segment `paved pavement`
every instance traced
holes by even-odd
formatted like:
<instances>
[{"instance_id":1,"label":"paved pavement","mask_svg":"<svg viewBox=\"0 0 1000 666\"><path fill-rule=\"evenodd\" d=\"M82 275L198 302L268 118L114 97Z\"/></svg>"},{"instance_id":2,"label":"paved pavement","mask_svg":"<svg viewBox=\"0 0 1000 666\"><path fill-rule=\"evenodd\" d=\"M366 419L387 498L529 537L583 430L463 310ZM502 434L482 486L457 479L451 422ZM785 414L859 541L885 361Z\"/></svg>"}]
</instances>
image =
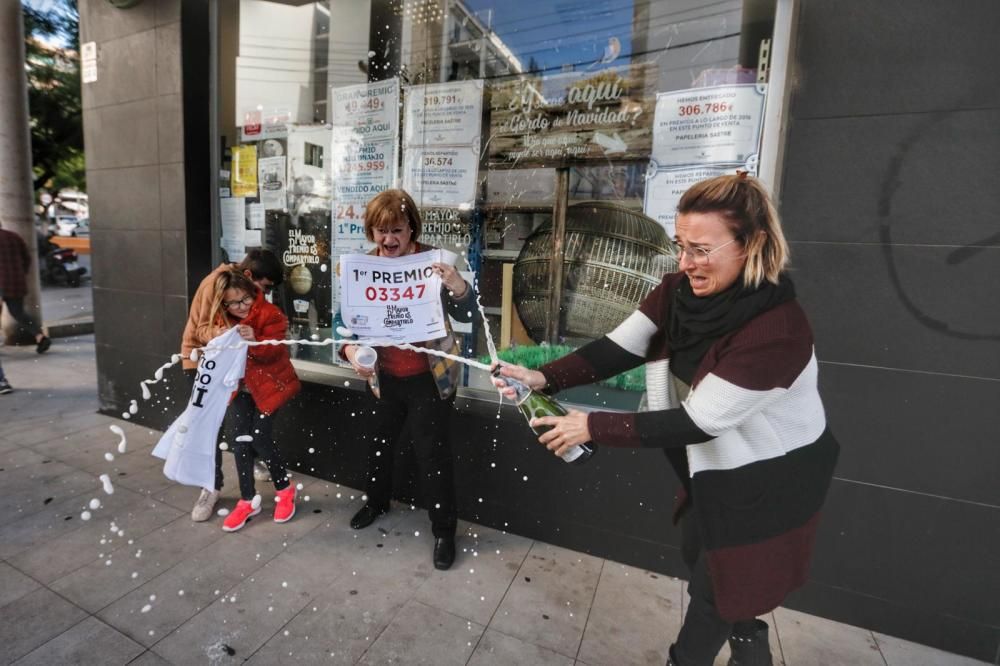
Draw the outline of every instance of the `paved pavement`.
<instances>
[{"instance_id":1,"label":"paved pavement","mask_svg":"<svg viewBox=\"0 0 1000 666\"><path fill-rule=\"evenodd\" d=\"M97 413L93 337L58 339L49 353L40 357L29 347L3 348L0 355L15 392L0 397L0 641L0 664L213 664L286 662L348 664L665 664L667 647L679 628L686 600L682 581L465 522L460 524L458 561L450 572L435 571L430 561L432 539L424 512L399 505L368 529L352 532L346 523L360 505L360 491L295 473L302 499L295 519L281 526L267 518L274 499L265 491L264 512L238 533L223 534L218 516L208 523L191 523L188 513L197 492L164 479L159 461L148 454L160 433ZM775 664L890 666L968 665L981 663L861 629L780 608L769 619ZM230 508L235 504L235 483L228 484L221 506ZM106 495L97 476L108 473L115 493ZM127 452L118 454L119 437L109 427L123 428ZM236 480L229 455L226 478ZM727 648L715 663L726 663Z\"/></svg>"}]
</instances>

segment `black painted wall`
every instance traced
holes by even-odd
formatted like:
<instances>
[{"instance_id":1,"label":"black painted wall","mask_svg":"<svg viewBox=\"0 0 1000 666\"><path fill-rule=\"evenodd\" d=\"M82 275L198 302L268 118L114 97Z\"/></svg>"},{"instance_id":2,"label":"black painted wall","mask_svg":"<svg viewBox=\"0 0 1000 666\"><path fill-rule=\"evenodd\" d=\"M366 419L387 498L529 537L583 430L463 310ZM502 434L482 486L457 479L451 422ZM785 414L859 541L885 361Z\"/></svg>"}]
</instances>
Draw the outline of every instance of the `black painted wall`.
<instances>
[{"instance_id":1,"label":"black painted wall","mask_svg":"<svg viewBox=\"0 0 1000 666\"><path fill-rule=\"evenodd\" d=\"M990 0L943 3L926 0L806 0L801 3L781 210L791 245L796 283L815 330L823 395L831 423L843 445L837 476L826 510L811 585L791 601L800 609L993 662L1000 644L1000 485L999 481L1000 386L1000 208L1000 86L992 62L1000 21L1000 3Z\"/></svg>"},{"instance_id":2,"label":"black painted wall","mask_svg":"<svg viewBox=\"0 0 1000 666\"><path fill-rule=\"evenodd\" d=\"M1000 29L1000 3L990 0L941 3L928 0L801 0L781 207L792 248L795 280L816 332L824 401L844 450L821 525L812 580L788 602L788 606L995 663L1000 645L1000 482L1000 449L995 443L1000 427L1000 300L992 293L1000 281L1000 130L1000 96L992 46ZM85 112L95 240L95 311L101 398L105 412L121 412L152 372L177 346L191 288L208 270L207 71L204 67L208 30L201 0L144 3L142 12L108 14L104 1L83 0L84 30L105 49L121 49L141 65L152 42L162 55L181 43L183 53L169 59L183 74L183 135L170 124L181 104L173 71L148 63L168 87L138 92L127 71L115 74L123 81L108 89L109 72ZM571 467L540 450L515 410L488 402L460 400L453 428L461 518L673 575L686 576L668 516L677 484L658 451L601 451L587 467ZM277 419L278 441L296 468L354 487L363 488L365 415L359 390L310 384ZM174 381L171 402L139 411L140 420L162 429L179 410L182 382ZM159 146L122 146L121 137L146 137L158 131ZM413 495L403 478L397 496Z\"/></svg>"}]
</instances>

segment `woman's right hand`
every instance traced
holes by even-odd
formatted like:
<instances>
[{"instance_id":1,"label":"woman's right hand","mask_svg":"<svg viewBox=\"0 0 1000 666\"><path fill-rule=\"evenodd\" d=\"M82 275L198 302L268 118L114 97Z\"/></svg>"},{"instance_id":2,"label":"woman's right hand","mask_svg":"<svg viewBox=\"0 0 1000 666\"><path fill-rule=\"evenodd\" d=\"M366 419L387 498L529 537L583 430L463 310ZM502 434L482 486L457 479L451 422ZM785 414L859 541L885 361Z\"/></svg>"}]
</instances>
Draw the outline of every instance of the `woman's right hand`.
<instances>
[{"instance_id":1,"label":"woman's right hand","mask_svg":"<svg viewBox=\"0 0 1000 666\"><path fill-rule=\"evenodd\" d=\"M344 353L348 361L351 363L352 367L359 376L367 380L375 374L375 369L366 367L358 364L355 360L355 355L360 346L356 345L347 345L344 350Z\"/></svg>"},{"instance_id":2,"label":"woman's right hand","mask_svg":"<svg viewBox=\"0 0 1000 666\"><path fill-rule=\"evenodd\" d=\"M510 377L520 382L533 390L541 390L546 386L547 380L544 374L536 370L531 370L522 366L500 362L493 365L494 371L499 364L499 374L503 377ZM516 400L516 394L515 390L507 385L502 379L495 377L491 377L492 383L499 389L501 394L509 399Z\"/></svg>"}]
</instances>

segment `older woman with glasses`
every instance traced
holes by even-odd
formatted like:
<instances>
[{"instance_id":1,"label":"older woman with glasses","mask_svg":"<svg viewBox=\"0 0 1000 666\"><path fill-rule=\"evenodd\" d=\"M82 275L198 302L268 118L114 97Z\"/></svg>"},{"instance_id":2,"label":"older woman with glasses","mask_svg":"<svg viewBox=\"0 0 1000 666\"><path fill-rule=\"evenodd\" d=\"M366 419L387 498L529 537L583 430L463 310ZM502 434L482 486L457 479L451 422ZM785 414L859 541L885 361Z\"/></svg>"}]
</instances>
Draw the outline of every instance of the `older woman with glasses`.
<instances>
[{"instance_id":1,"label":"older woman with glasses","mask_svg":"<svg viewBox=\"0 0 1000 666\"><path fill-rule=\"evenodd\" d=\"M766 623L756 617L770 612L807 579L818 519L840 448L828 428L817 386L817 366L811 329L786 272L788 250L774 206L759 181L744 174L718 177L695 184L679 200L675 225L680 272L666 275L632 315L608 335L536 371L504 365L500 373L550 393L607 378L645 362L649 411L639 413L571 412L566 416L536 418L532 424L551 427L538 440L557 455L587 440L608 447L662 448L682 483L674 516L682 531L681 555L690 569L689 604L681 630L669 652L668 664L683 666L711 665L728 638L732 651L731 666L771 665ZM508 397L513 393L494 380Z\"/></svg>"}]
</instances>

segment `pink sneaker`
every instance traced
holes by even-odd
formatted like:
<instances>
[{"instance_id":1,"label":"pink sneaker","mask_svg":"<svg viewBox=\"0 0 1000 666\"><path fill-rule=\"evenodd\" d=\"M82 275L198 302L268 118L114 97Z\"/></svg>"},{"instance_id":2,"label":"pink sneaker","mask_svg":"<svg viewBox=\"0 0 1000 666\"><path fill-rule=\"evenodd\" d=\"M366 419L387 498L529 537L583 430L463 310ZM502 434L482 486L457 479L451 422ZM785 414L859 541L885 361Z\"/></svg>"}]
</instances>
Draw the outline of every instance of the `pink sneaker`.
<instances>
[{"instance_id":1,"label":"pink sneaker","mask_svg":"<svg viewBox=\"0 0 1000 666\"><path fill-rule=\"evenodd\" d=\"M222 529L227 532L233 532L242 528L246 523L249 517L259 514L261 510L259 507L254 509L251 502L246 500L241 499L230 513L225 518Z\"/></svg>"},{"instance_id":2,"label":"pink sneaker","mask_svg":"<svg viewBox=\"0 0 1000 666\"><path fill-rule=\"evenodd\" d=\"M274 511L274 521L280 523L286 522L294 516L295 512L295 501L296 491L295 486L290 485L283 490L276 491L276 503Z\"/></svg>"}]
</instances>

